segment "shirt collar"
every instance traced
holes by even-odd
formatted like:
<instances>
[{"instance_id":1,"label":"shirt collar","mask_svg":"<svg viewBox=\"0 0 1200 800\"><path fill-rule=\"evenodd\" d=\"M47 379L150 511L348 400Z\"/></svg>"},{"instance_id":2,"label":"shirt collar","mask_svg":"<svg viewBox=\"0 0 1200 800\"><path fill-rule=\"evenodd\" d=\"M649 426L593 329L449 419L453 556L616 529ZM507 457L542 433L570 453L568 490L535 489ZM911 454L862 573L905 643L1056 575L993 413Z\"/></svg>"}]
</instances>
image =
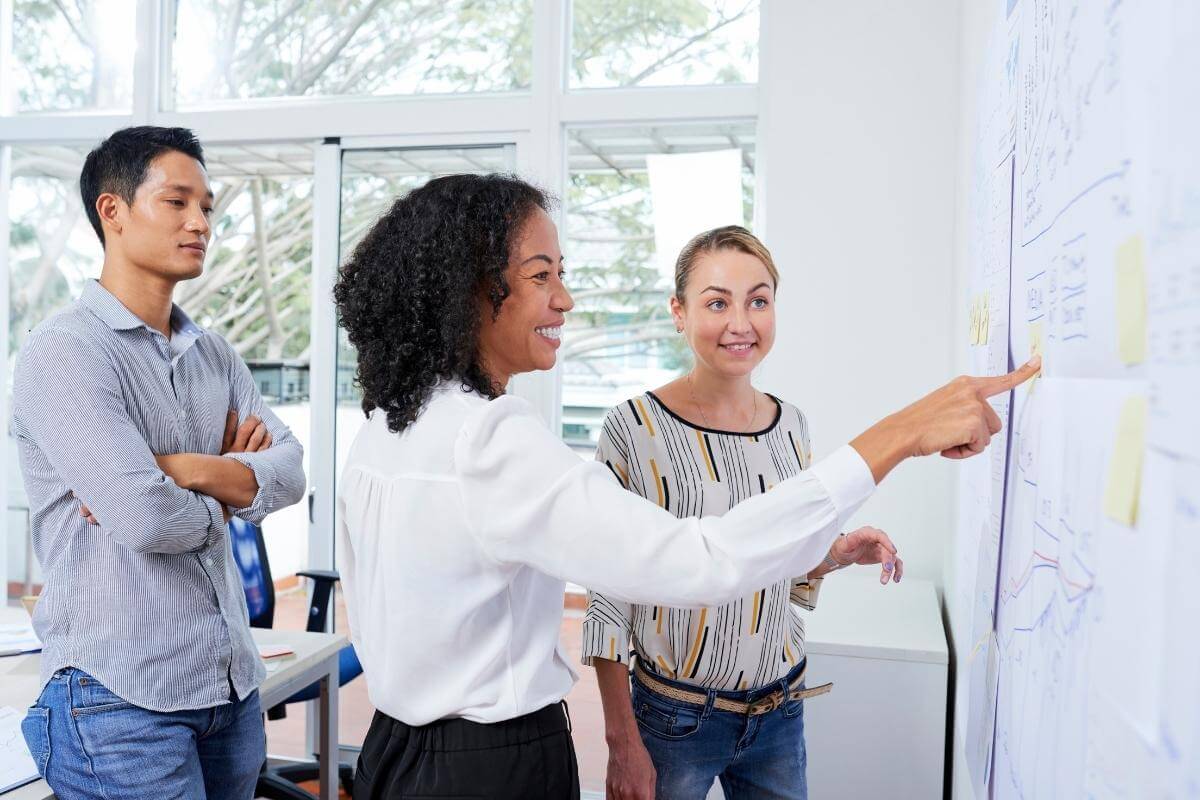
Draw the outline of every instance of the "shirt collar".
<instances>
[{"instance_id":1,"label":"shirt collar","mask_svg":"<svg viewBox=\"0 0 1200 800\"><path fill-rule=\"evenodd\" d=\"M130 330L142 327L150 329L148 325L134 314L96 280L92 279L85 284L80 299L97 317L114 330ZM170 319L170 325L173 332L185 334L193 338L198 338L203 332L178 305L172 304Z\"/></svg>"}]
</instances>

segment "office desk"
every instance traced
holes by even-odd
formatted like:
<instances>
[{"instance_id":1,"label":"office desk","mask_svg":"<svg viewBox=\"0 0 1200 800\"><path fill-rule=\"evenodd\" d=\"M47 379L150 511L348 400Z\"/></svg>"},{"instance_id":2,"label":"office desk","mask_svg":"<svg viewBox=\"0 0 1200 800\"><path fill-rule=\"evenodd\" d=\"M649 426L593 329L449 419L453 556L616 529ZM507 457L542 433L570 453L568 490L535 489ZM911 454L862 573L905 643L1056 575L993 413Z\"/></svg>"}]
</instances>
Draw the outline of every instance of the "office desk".
<instances>
[{"instance_id":1,"label":"office desk","mask_svg":"<svg viewBox=\"0 0 1200 800\"><path fill-rule=\"evenodd\" d=\"M338 796L337 744L338 694L338 653L348 642L342 635L268 629L252 629L253 638L259 645L285 645L295 651L295 657L287 657L274 671L269 672L259 691L264 710L283 701L297 691L320 680L320 697L318 701L321 800L331 800ZM40 691L39 676L40 655L0 657L0 705L8 705L21 711L33 703ZM46 783L40 780L1 795L2 800L52 800L54 796ZM22 608L0 607L0 623L18 623L29 619Z\"/></svg>"}]
</instances>

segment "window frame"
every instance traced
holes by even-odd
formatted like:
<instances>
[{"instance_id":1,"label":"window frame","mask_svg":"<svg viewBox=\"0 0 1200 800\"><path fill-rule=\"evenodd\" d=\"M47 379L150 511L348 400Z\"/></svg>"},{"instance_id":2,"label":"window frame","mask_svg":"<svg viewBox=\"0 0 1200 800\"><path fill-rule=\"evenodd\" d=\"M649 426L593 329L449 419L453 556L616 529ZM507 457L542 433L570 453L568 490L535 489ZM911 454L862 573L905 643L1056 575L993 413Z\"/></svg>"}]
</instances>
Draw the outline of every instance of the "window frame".
<instances>
[{"instance_id":1,"label":"window frame","mask_svg":"<svg viewBox=\"0 0 1200 800\"><path fill-rule=\"evenodd\" d=\"M11 177L9 154L13 145L74 143L100 140L115 129L132 125L184 126L194 129L206 145L263 142L304 142L314 144L314 216L311 398L313 515L309 533L309 556L313 568L333 567L333 424L336 400L336 322L330 295L338 264L337 235L341 150L366 147L496 143L515 143L517 171L563 198L568 178L566 128L583 126L756 121L756 174L763 175L764 158L760 89L770 77L760 70L758 84L570 89L571 0L533 0L532 72L530 89L518 92L338 98L314 97L249 100L181 111L173 109L171 53L171 0L136 0L136 23L139 46L134 63L132 108L124 114L81 111L15 113L6 96L0 96L0 318L4 352L8 349L8 187ZM557 433L561 424L561 374L558 369L516 377L511 390L531 401ZM0 0L0 85L11 85L5 78L14 69L11 35L15 0ZM784 0L761 0L759 41L772 5ZM7 506L7 463L0 463L0 498ZM762 219L762 177L756 179L755 218ZM0 574L6 574L4 551L0 546ZM0 412L7 418L6 396L0 396ZM565 209L556 211L561 228Z\"/></svg>"}]
</instances>

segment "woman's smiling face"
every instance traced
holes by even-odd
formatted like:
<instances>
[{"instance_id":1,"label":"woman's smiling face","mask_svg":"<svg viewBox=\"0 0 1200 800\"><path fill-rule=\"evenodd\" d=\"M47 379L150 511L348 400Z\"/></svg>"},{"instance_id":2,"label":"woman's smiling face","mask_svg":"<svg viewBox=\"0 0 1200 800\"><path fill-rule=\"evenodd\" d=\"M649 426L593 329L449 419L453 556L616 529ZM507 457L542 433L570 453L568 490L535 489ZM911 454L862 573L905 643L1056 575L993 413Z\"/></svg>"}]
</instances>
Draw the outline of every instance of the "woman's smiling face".
<instances>
[{"instance_id":1,"label":"woman's smiling face","mask_svg":"<svg viewBox=\"0 0 1200 800\"><path fill-rule=\"evenodd\" d=\"M769 352L775 337L775 281L762 261L754 255L734 249L728 248L699 255L688 276L683 302L673 296L671 300L671 310L699 364L721 375L732 377L748 374Z\"/></svg>"},{"instance_id":2,"label":"woman's smiling face","mask_svg":"<svg viewBox=\"0 0 1200 800\"><path fill-rule=\"evenodd\" d=\"M564 283L563 259L559 245L556 226L545 211L536 208L522 226L505 274L510 293L493 319L491 300L482 298L480 308L482 319L479 343L480 360L491 379L502 388L513 375L530 371L551 369L555 364L566 314L573 306L573 300Z\"/></svg>"}]
</instances>

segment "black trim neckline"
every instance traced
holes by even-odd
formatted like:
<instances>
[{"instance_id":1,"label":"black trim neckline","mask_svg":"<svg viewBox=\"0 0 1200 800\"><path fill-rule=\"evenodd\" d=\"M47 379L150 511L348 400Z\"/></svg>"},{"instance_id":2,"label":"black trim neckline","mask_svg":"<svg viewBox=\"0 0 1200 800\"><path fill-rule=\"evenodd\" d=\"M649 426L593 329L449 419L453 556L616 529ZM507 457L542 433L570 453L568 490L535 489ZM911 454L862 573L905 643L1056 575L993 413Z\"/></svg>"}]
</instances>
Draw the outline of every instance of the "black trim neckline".
<instances>
[{"instance_id":1,"label":"black trim neckline","mask_svg":"<svg viewBox=\"0 0 1200 800\"><path fill-rule=\"evenodd\" d=\"M776 414L774 420L765 428L759 431L739 432L710 428L694 423L684 418L671 409L651 390L644 393L669 415L677 421L693 429L712 434L746 437L758 437L768 434L777 427L782 417L782 402L772 394L764 392L776 405Z\"/></svg>"}]
</instances>

